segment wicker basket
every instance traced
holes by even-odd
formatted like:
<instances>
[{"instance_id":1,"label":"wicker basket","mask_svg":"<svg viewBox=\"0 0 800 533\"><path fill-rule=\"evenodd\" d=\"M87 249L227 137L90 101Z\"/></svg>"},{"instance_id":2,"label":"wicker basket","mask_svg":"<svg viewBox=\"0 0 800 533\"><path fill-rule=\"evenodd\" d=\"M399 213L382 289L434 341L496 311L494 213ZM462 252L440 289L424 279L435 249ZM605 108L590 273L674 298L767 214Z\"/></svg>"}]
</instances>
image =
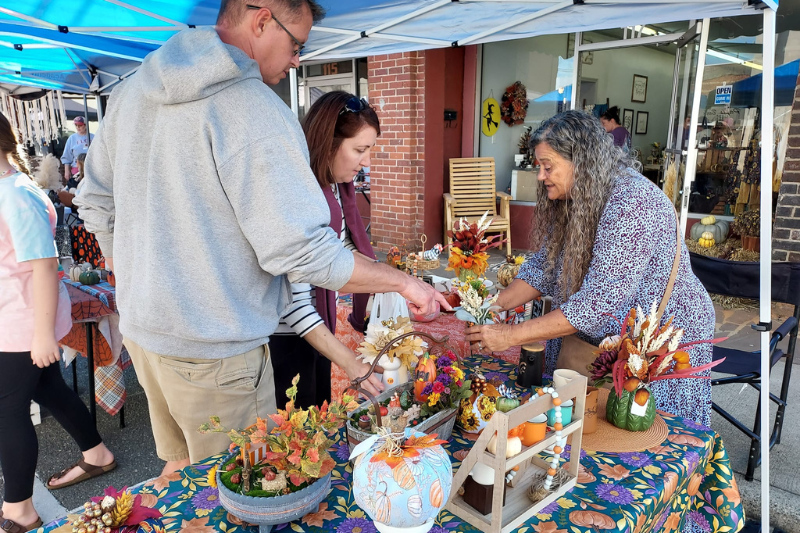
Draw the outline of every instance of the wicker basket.
<instances>
[{"instance_id":1,"label":"wicker basket","mask_svg":"<svg viewBox=\"0 0 800 533\"><path fill-rule=\"evenodd\" d=\"M456 418L457 408L441 411L428 418L423 422L418 425L413 427L414 430L422 432L426 434L436 433L440 439L449 440L453 430ZM355 426L352 417L353 413L359 412L369 407L370 401L368 400L359 405L356 409L348 412L348 419L346 425L348 445L351 453L355 446L374 435L374 433L366 432ZM408 391L413 394L413 380L384 391L375 398L379 404L388 399L396 393L400 394L404 391Z\"/></svg>"},{"instance_id":2,"label":"wicker basket","mask_svg":"<svg viewBox=\"0 0 800 533\"><path fill-rule=\"evenodd\" d=\"M404 257L405 269L407 273L412 273L415 265L418 272L429 270L434 270L439 268L441 264L439 258L431 260L425 260L422 256L425 251L427 236L423 233L420 238L410 242L406 242L404 246ZM416 245L419 241L419 246Z\"/></svg>"}]
</instances>

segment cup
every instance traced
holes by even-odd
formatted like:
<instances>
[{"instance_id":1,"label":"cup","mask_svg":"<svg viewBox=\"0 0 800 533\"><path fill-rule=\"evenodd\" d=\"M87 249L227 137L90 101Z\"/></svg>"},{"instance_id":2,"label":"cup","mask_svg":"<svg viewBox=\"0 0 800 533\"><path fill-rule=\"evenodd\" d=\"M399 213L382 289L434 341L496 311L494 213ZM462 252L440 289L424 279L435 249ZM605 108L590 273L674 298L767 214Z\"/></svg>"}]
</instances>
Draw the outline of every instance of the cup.
<instances>
[{"instance_id":1,"label":"cup","mask_svg":"<svg viewBox=\"0 0 800 533\"><path fill-rule=\"evenodd\" d=\"M525 422L521 439L523 445L527 446L531 446L545 439L547 422L548 418L546 414L541 414Z\"/></svg>"},{"instance_id":2,"label":"cup","mask_svg":"<svg viewBox=\"0 0 800 533\"><path fill-rule=\"evenodd\" d=\"M567 426L572 420L573 400L568 400L561 403L561 420L562 426ZM553 408L547 411L547 422L549 426L553 426L556 422L555 418L556 408Z\"/></svg>"},{"instance_id":3,"label":"cup","mask_svg":"<svg viewBox=\"0 0 800 533\"><path fill-rule=\"evenodd\" d=\"M555 369L553 376L553 386L557 389L565 385L570 381L575 378L581 376L581 374L575 370L565 369Z\"/></svg>"}]
</instances>

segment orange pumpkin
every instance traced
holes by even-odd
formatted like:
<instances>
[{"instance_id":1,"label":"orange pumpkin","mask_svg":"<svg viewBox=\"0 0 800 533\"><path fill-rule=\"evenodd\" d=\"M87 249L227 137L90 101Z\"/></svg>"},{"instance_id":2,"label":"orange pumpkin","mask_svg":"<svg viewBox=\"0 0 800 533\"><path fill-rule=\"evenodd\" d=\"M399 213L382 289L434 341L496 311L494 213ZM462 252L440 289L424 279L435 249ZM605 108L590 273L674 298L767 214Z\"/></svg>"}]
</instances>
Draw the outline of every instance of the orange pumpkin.
<instances>
[{"instance_id":1,"label":"orange pumpkin","mask_svg":"<svg viewBox=\"0 0 800 533\"><path fill-rule=\"evenodd\" d=\"M107 275L107 281L112 287L116 287L116 282L114 273L110 270Z\"/></svg>"},{"instance_id":2,"label":"orange pumpkin","mask_svg":"<svg viewBox=\"0 0 800 533\"><path fill-rule=\"evenodd\" d=\"M414 390L415 400L418 402L423 402L427 401L427 395L423 395L422 391L427 383L432 382L436 379L437 373L435 362L431 356L426 354L419 361L415 370L414 381Z\"/></svg>"}]
</instances>

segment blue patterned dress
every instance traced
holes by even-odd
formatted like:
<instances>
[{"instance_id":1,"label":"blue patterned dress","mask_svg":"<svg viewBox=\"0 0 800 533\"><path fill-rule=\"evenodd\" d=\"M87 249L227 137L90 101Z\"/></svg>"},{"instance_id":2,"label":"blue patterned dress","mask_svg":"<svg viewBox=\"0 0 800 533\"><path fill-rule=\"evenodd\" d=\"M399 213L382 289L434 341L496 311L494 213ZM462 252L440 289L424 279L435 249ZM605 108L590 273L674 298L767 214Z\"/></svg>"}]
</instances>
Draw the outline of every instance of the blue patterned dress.
<instances>
[{"instance_id":1,"label":"blue patterned dress","mask_svg":"<svg viewBox=\"0 0 800 533\"><path fill-rule=\"evenodd\" d=\"M580 289L565 302L561 302L559 281L562 265L557 264L555 280L544 279L546 255L544 251L535 252L521 268L517 277L543 293L553 297L553 309L559 308L583 340L597 345L606 336L619 333L619 323L603 313L614 315L622 322L631 308L639 306L647 313L654 301L660 302L672 269L676 248L676 220L673 207L664 193L640 174L630 169L617 178L600 220L593 249L593 255L588 272ZM681 342L712 339L715 326L715 311L709 295L691 270L688 250L683 242L679 270L672 294L664 312L664 320L675 315L674 325L685 330ZM691 379L671 379L654 382L653 391L658 409L695 421L706 426L710 424L711 388L709 380ZM712 345L704 344L688 348L693 367L711 362ZM553 374L562 340L554 339L547 343L545 372Z\"/></svg>"}]
</instances>

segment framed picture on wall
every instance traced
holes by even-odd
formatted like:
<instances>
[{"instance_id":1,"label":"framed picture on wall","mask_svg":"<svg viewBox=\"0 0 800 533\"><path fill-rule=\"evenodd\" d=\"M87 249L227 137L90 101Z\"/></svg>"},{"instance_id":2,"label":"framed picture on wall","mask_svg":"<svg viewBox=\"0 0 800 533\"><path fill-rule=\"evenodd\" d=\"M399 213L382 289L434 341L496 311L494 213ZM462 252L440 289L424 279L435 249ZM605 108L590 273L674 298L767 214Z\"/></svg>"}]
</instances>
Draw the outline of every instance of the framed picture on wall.
<instances>
[{"instance_id":1,"label":"framed picture on wall","mask_svg":"<svg viewBox=\"0 0 800 533\"><path fill-rule=\"evenodd\" d=\"M631 100L634 102L645 103L647 91L648 78L649 77L635 74L633 75L632 94Z\"/></svg>"},{"instance_id":2,"label":"framed picture on wall","mask_svg":"<svg viewBox=\"0 0 800 533\"><path fill-rule=\"evenodd\" d=\"M643 135L647 134L648 122L649 117L649 113L645 111L639 111L637 115L636 125L635 129L635 133Z\"/></svg>"},{"instance_id":3,"label":"framed picture on wall","mask_svg":"<svg viewBox=\"0 0 800 533\"><path fill-rule=\"evenodd\" d=\"M622 119L622 125L628 132L632 131L634 120L634 111L631 109L624 109L621 119Z\"/></svg>"}]
</instances>

